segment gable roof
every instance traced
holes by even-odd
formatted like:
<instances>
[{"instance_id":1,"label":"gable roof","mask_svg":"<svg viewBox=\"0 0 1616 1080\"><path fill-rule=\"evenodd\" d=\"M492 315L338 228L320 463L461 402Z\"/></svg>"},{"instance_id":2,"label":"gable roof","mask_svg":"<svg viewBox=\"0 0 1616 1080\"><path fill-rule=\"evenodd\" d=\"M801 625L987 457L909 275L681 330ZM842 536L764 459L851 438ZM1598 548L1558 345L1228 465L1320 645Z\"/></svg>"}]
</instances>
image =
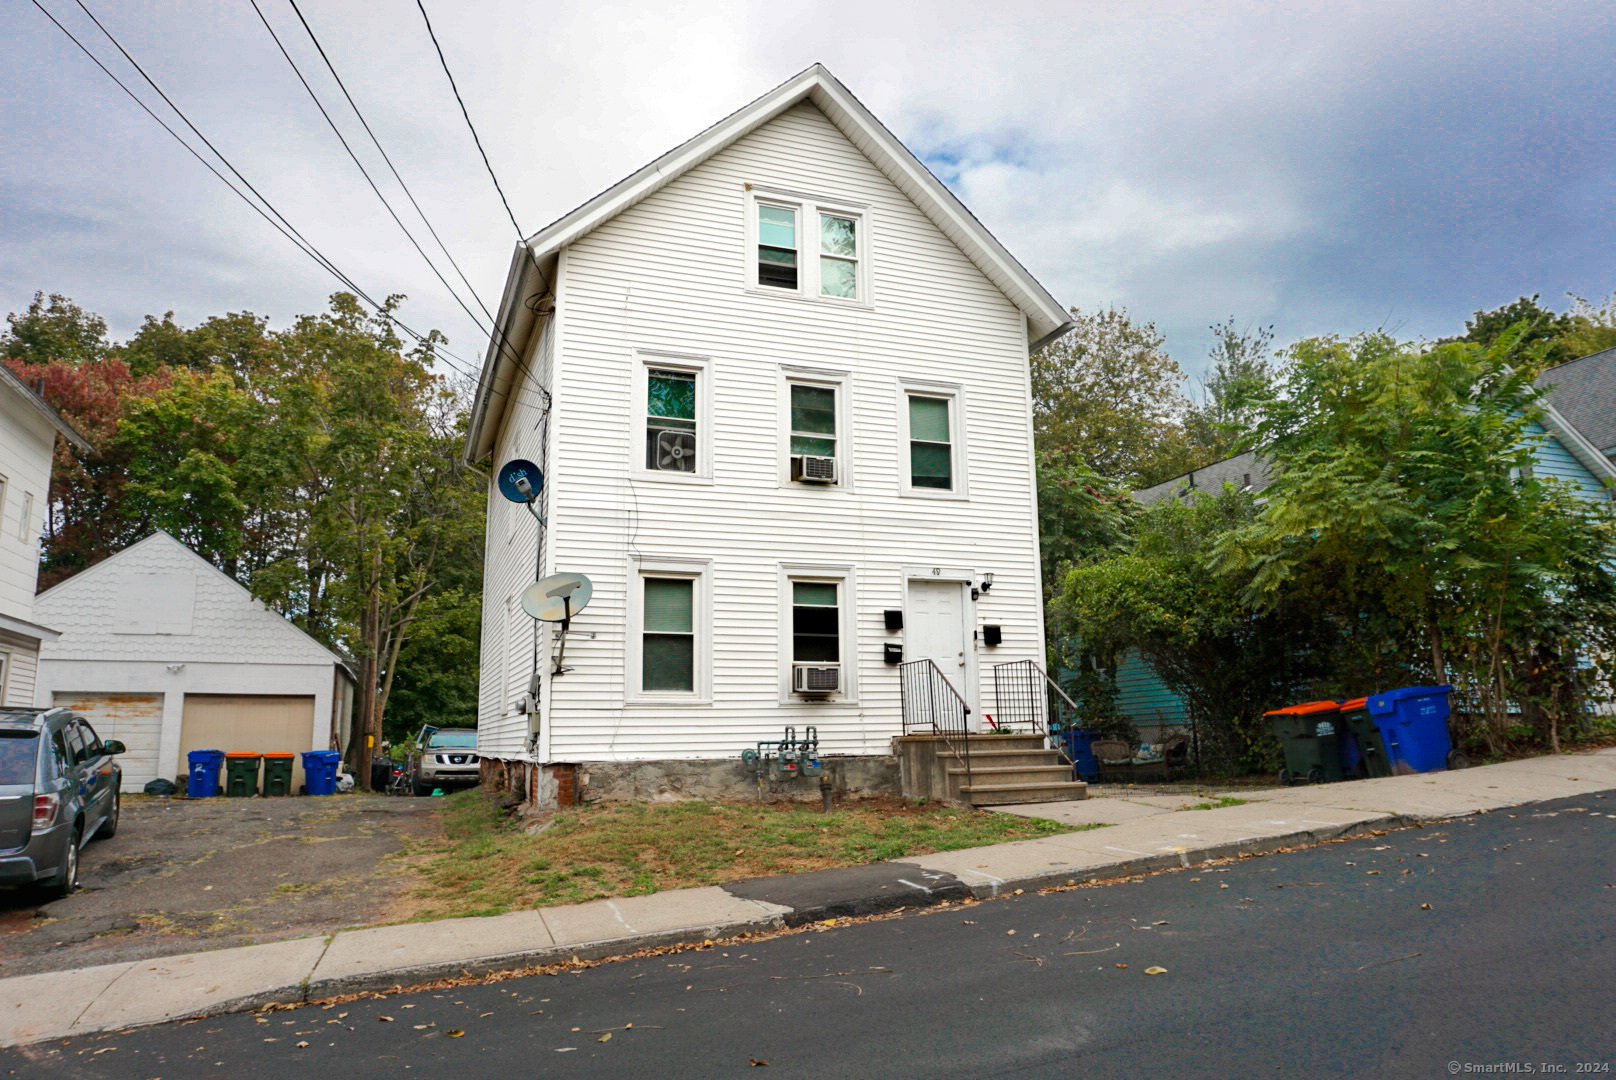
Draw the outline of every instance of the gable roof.
<instances>
[{"instance_id":1,"label":"gable roof","mask_svg":"<svg viewBox=\"0 0 1616 1080\"><path fill-rule=\"evenodd\" d=\"M1546 399L1560 415L1603 455L1616 454L1616 347L1588 355L1544 371L1535 381L1537 387L1547 389Z\"/></svg>"},{"instance_id":2,"label":"gable roof","mask_svg":"<svg viewBox=\"0 0 1616 1080\"><path fill-rule=\"evenodd\" d=\"M178 642L186 638L199 639L215 645L225 629L264 630L302 648L311 659L317 650L352 675L350 661L254 597L247 588L172 535L160 529L34 597L36 610L59 604L54 621L66 626L64 648L85 635L87 622L96 636L108 635L108 612L104 609L108 594L104 590L106 580L152 568L151 556L169 555L197 568L213 587L215 599L222 594L230 605L239 605L233 615L213 611L196 621L208 623L208 629L170 637L163 650L174 653L173 660L205 659L185 652ZM134 650L141 635L129 634L129 647ZM273 659L256 662L311 662ZM199 590L197 600L200 605L204 598Z\"/></svg>"},{"instance_id":3,"label":"gable roof","mask_svg":"<svg viewBox=\"0 0 1616 1080\"><path fill-rule=\"evenodd\" d=\"M88 452L92 449L87 440L38 393L4 363L0 363L0 384L4 384L24 400L32 408L46 419L48 423L70 443L81 451Z\"/></svg>"},{"instance_id":4,"label":"gable roof","mask_svg":"<svg viewBox=\"0 0 1616 1080\"><path fill-rule=\"evenodd\" d=\"M1132 493L1134 499L1147 505L1178 493L1181 487L1186 491L1194 490L1222 494L1224 482L1233 483L1238 490L1246 486L1248 477L1252 489L1260 491L1272 481L1273 472L1254 452L1246 452L1219 461Z\"/></svg>"},{"instance_id":5,"label":"gable roof","mask_svg":"<svg viewBox=\"0 0 1616 1080\"><path fill-rule=\"evenodd\" d=\"M477 461L492 448L493 433L485 428L492 393L507 393L514 382L508 369L519 366L511 352L523 354L542 312L520 300L534 289L545 292L558 251L636 204L801 102L810 101L1027 317L1029 349L1036 349L1062 335L1073 325L1066 310L935 175L840 82L821 64L816 63L541 229L516 247L496 320L498 327L486 354L466 443L467 460Z\"/></svg>"}]
</instances>

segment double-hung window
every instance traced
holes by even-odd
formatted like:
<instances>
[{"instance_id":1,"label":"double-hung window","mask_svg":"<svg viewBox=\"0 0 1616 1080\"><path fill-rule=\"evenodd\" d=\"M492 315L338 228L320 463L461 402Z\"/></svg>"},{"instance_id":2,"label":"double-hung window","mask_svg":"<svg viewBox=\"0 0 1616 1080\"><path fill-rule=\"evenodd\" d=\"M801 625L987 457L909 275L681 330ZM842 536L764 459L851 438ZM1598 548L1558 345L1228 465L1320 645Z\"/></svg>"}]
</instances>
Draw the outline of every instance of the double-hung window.
<instances>
[{"instance_id":1,"label":"double-hung window","mask_svg":"<svg viewBox=\"0 0 1616 1080\"><path fill-rule=\"evenodd\" d=\"M790 454L830 458L836 457L836 435L837 405L835 388L794 382L790 386Z\"/></svg>"},{"instance_id":2,"label":"double-hung window","mask_svg":"<svg viewBox=\"0 0 1616 1080\"><path fill-rule=\"evenodd\" d=\"M698 471L699 435L697 417L697 372L648 367L646 371L646 470L658 472L694 474Z\"/></svg>"},{"instance_id":3,"label":"double-hung window","mask_svg":"<svg viewBox=\"0 0 1616 1080\"><path fill-rule=\"evenodd\" d=\"M643 590L640 692L648 694L675 693L694 693L696 688L696 641L695 637L696 581L690 577L667 577L645 576L640 579Z\"/></svg>"},{"instance_id":4,"label":"double-hung window","mask_svg":"<svg viewBox=\"0 0 1616 1080\"><path fill-rule=\"evenodd\" d=\"M841 643L840 582L792 581L792 657L794 664L839 664L841 660Z\"/></svg>"},{"instance_id":5,"label":"double-hung window","mask_svg":"<svg viewBox=\"0 0 1616 1080\"><path fill-rule=\"evenodd\" d=\"M26 542L30 540L30 532L34 503L34 494L25 492L22 501L18 535L19 539Z\"/></svg>"},{"instance_id":6,"label":"double-hung window","mask_svg":"<svg viewBox=\"0 0 1616 1080\"><path fill-rule=\"evenodd\" d=\"M858 223L855 218L842 215L819 213L820 230L819 295L855 300L859 298Z\"/></svg>"},{"instance_id":7,"label":"double-hung window","mask_svg":"<svg viewBox=\"0 0 1616 1080\"><path fill-rule=\"evenodd\" d=\"M798 290L798 233L796 208L756 203L758 241L757 264L757 279L760 286L792 290Z\"/></svg>"},{"instance_id":8,"label":"double-hung window","mask_svg":"<svg viewBox=\"0 0 1616 1080\"><path fill-rule=\"evenodd\" d=\"M784 293L805 299L868 303L868 276L869 210L860 204L818 199L789 192L753 190L747 204L749 239L753 252L749 288L766 293Z\"/></svg>"},{"instance_id":9,"label":"double-hung window","mask_svg":"<svg viewBox=\"0 0 1616 1080\"><path fill-rule=\"evenodd\" d=\"M911 393L908 398L910 484L913 488L943 491L954 491L953 401L946 397L937 397Z\"/></svg>"}]
</instances>

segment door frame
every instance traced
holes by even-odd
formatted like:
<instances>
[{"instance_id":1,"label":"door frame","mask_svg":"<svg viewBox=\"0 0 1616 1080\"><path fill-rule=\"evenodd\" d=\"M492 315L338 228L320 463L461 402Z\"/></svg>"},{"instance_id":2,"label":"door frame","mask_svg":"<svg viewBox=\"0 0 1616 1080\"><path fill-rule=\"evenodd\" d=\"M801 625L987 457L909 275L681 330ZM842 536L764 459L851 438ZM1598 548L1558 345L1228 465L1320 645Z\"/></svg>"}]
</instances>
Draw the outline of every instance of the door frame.
<instances>
[{"instance_id":1,"label":"door frame","mask_svg":"<svg viewBox=\"0 0 1616 1080\"><path fill-rule=\"evenodd\" d=\"M903 566L901 573L902 600L907 642L907 630L912 624L913 611L909 601L910 582L917 580L955 584L960 590L961 633L965 656L963 685L957 687L971 710L967 720L968 730L977 731L982 727L979 684L977 635L970 591L975 581L975 572L969 568L942 566Z\"/></svg>"}]
</instances>

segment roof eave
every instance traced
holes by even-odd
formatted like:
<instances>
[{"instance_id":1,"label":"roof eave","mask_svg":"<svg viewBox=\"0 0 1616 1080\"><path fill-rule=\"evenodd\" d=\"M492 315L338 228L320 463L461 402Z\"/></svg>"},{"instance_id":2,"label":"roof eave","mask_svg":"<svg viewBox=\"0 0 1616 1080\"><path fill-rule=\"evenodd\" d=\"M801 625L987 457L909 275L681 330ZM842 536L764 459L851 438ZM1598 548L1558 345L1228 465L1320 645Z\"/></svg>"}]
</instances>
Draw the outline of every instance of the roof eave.
<instances>
[{"instance_id":1,"label":"roof eave","mask_svg":"<svg viewBox=\"0 0 1616 1080\"><path fill-rule=\"evenodd\" d=\"M38 393L30 387L6 365L0 363L0 381L5 381L29 403L32 408L47 420L54 429L76 448L87 453L92 450L90 443Z\"/></svg>"},{"instance_id":2,"label":"roof eave","mask_svg":"<svg viewBox=\"0 0 1616 1080\"><path fill-rule=\"evenodd\" d=\"M527 244L519 242L513 250L503 293L495 317L496 332L491 335L480 374L463 451L465 462L473 465L490 454L512 388L518 385L516 370L529 349L531 333L538 321L536 313L521 301L538 266Z\"/></svg>"}]
</instances>

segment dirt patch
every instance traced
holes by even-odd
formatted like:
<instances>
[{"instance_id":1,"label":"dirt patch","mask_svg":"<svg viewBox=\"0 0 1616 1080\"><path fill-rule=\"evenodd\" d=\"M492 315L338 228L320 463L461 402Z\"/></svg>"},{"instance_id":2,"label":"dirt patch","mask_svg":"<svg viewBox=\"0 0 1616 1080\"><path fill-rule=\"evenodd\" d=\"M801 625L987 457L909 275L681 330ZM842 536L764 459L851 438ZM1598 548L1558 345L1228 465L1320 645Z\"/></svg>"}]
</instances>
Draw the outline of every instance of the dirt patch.
<instances>
[{"instance_id":1,"label":"dirt patch","mask_svg":"<svg viewBox=\"0 0 1616 1080\"><path fill-rule=\"evenodd\" d=\"M321 798L179 800L125 795L118 836L90 843L82 852L80 892L42 906L33 889L0 889L0 977L102 964L327 933L343 927L395 921L410 914L398 904L411 889L414 873L397 855L441 836L442 800L353 795Z\"/></svg>"}]
</instances>

